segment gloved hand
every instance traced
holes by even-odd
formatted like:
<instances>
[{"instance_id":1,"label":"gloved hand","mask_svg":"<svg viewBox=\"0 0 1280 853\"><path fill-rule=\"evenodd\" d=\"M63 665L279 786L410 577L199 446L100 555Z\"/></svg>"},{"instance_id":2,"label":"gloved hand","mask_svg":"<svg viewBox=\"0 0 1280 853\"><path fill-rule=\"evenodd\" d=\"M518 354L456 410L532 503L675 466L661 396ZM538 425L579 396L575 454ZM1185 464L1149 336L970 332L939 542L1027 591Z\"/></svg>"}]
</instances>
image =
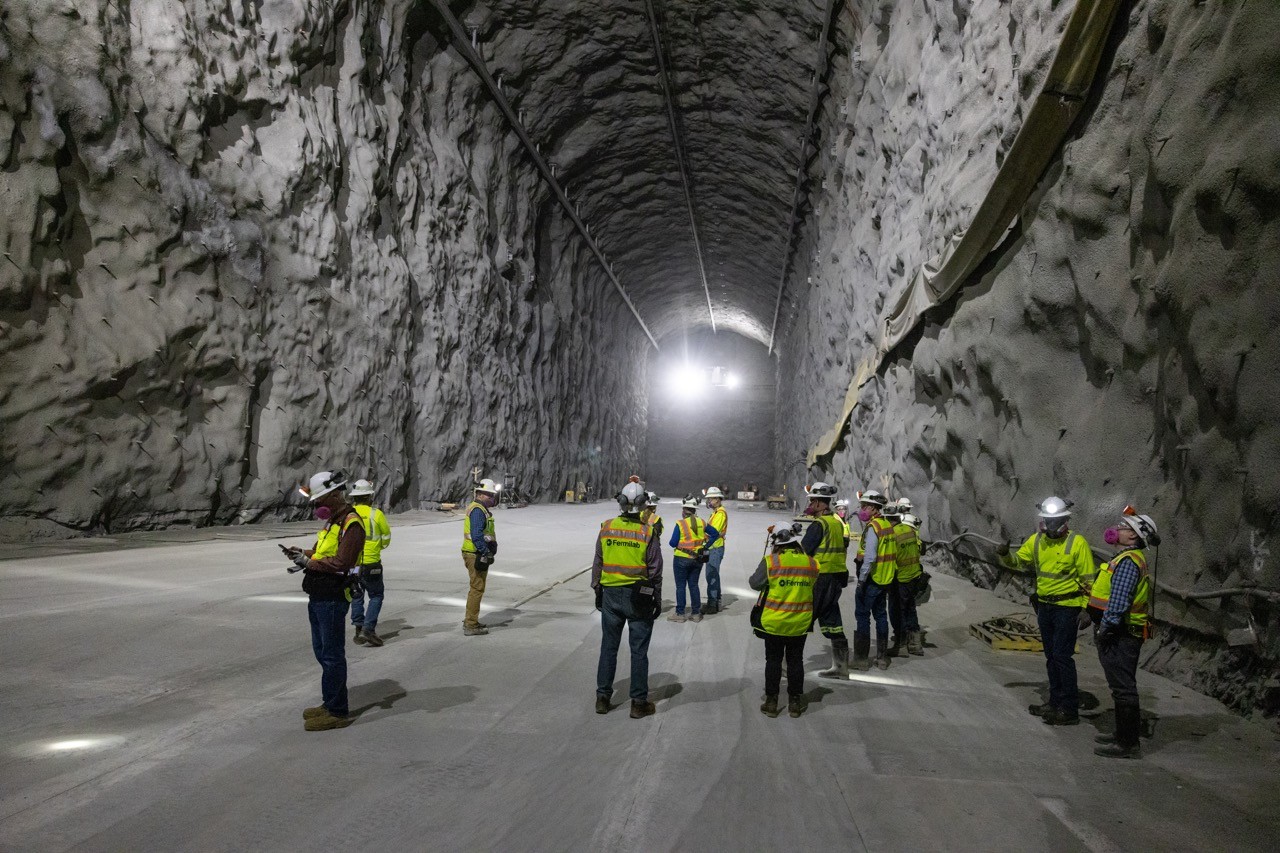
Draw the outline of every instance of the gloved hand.
<instances>
[{"instance_id":1,"label":"gloved hand","mask_svg":"<svg viewBox=\"0 0 1280 853\"><path fill-rule=\"evenodd\" d=\"M294 564L294 568L288 569L289 573L295 573L310 568L311 559L300 551L289 554Z\"/></svg>"},{"instance_id":2,"label":"gloved hand","mask_svg":"<svg viewBox=\"0 0 1280 853\"><path fill-rule=\"evenodd\" d=\"M490 556L496 556L498 545L497 541L492 537L485 537L485 541L489 549Z\"/></svg>"},{"instance_id":3,"label":"gloved hand","mask_svg":"<svg viewBox=\"0 0 1280 853\"><path fill-rule=\"evenodd\" d=\"M703 547L696 552L695 557L696 562L700 564L705 564L709 562L709 549Z\"/></svg>"},{"instance_id":4,"label":"gloved hand","mask_svg":"<svg viewBox=\"0 0 1280 853\"><path fill-rule=\"evenodd\" d=\"M602 610L603 600L603 587L599 587L594 590L595 594L595 608L598 612Z\"/></svg>"},{"instance_id":5,"label":"gloved hand","mask_svg":"<svg viewBox=\"0 0 1280 853\"><path fill-rule=\"evenodd\" d=\"M1108 650L1116 645L1119 639L1120 633L1119 625L1103 621L1100 625L1095 636L1095 645L1101 650Z\"/></svg>"},{"instance_id":6,"label":"gloved hand","mask_svg":"<svg viewBox=\"0 0 1280 853\"><path fill-rule=\"evenodd\" d=\"M1092 625L1092 620L1087 611L1083 609L1079 611L1077 618L1077 626L1079 632L1087 629Z\"/></svg>"},{"instance_id":7,"label":"gloved hand","mask_svg":"<svg viewBox=\"0 0 1280 853\"><path fill-rule=\"evenodd\" d=\"M479 554L476 559L477 569L487 571L490 566L494 563L495 559L491 552L486 554Z\"/></svg>"},{"instance_id":8,"label":"gloved hand","mask_svg":"<svg viewBox=\"0 0 1280 853\"><path fill-rule=\"evenodd\" d=\"M1005 541L996 548L997 556L1006 557L1011 553L1011 544L1007 541Z\"/></svg>"}]
</instances>

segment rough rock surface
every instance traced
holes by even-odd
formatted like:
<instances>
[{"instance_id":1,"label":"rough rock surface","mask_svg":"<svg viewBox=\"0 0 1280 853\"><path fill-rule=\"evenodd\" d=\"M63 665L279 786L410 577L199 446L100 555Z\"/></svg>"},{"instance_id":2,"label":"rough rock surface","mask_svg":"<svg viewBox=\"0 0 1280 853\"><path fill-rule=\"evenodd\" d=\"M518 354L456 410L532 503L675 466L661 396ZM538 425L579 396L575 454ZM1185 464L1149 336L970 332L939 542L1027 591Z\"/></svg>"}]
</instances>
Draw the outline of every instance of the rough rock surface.
<instances>
[{"instance_id":1,"label":"rough rock surface","mask_svg":"<svg viewBox=\"0 0 1280 853\"><path fill-rule=\"evenodd\" d=\"M923 507L928 538L946 538L965 528L1016 539L1034 530L1034 503L1053 492L1077 501L1075 527L1100 546L1102 530L1128 502L1156 516L1165 532L1159 580L1182 589L1211 590L1250 582L1280 588L1280 551L1271 544L1280 528L1280 340L1271 333L1280 317L1280 98L1275 87L1280 60L1280 5L1264 3L1140 1L1123 5L1095 95L1017 226L970 287L896 351L882 374L864 388L845 441L820 467L841 483L890 487ZM860 36L857 61L836 70L820 174L834 190L819 202L798 268L814 285L792 290L782 359L779 412L800 412L801 428L779 431L779 460L797 458L835 421L852 366L875 337L887 300L968 220L1009 144L1072 4L978 0L936 3L914 1L880 7ZM1238 597L1187 605L1164 596L1158 614L1166 622L1214 640L1254 618L1261 634L1259 648L1229 653L1249 658L1254 686L1263 685L1280 654L1276 609ZM1231 680L1195 666L1198 686L1226 695ZM1168 659L1165 648L1150 663L1175 671ZM802 481L803 466L787 471L793 486ZM1274 698L1254 705L1276 714Z\"/></svg>"},{"instance_id":2,"label":"rough rock surface","mask_svg":"<svg viewBox=\"0 0 1280 853\"><path fill-rule=\"evenodd\" d=\"M474 466L511 473L525 491L548 497L579 480L615 480L640 463L645 419L644 339L534 172L469 68L439 44L437 27L414 1L286 2L15 0L4 5L0 38L0 264L0 528L11 535L254 519L281 507L300 478L318 467L341 466L378 479L381 499L399 507L462 497Z\"/></svg>"}]
</instances>

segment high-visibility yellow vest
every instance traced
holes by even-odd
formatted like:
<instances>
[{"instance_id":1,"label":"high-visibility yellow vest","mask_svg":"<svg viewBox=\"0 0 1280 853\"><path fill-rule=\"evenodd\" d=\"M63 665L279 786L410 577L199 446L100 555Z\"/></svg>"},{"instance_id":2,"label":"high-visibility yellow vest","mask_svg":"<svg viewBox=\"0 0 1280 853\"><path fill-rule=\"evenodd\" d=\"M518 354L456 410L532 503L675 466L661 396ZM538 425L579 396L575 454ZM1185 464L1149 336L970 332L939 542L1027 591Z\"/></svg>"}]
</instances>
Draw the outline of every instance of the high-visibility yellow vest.
<instances>
[{"instance_id":1,"label":"high-visibility yellow vest","mask_svg":"<svg viewBox=\"0 0 1280 853\"><path fill-rule=\"evenodd\" d=\"M721 535L710 547L712 550L724 547L727 534L727 511L721 506L714 510L707 524L715 529Z\"/></svg>"},{"instance_id":2,"label":"high-visibility yellow vest","mask_svg":"<svg viewBox=\"0 0 1280 853\"><path fill-rule=\"evenodd\" d=\"M354 509L361 519L366 534L364 550L360 561L361 565L371 565L381 562L381 551L390 544L390 529L384 513L380 509L364 504L355 504Z\"/></svg>"},{"instance_id":3,"label":"high-visibility yellow vest","mask_svg":"<svg viewBox=\"0 0 1280 853\"><path fill-rule=\"evenodd\" d=\"M1042 603L1052 603L1067 607L1083 607L1086 602L1085 590L1089 588L1094 579L1093 557L1085 538L1073 532L1060 539L1053 539L1039 532L1028 538L1018 551L1017 560L1031 565L1036 575L1036 593Z\"/></svg>"},{"instance_id":4,"label":"high-visibility yellow vest","mask_svg":"<svg viewBox=\"0 0 1280 853\"><path fill-rule=\"evenodd\" d=\"M767 557L767 571L768 583L760 616L762 631L777 636L801 636L809 631L813 621L813 592L820 570L818 564L801 550L787 549Z\"/></svg>"},{"instance_id":5,"label":"high-visibility yellow vest","mask_svg":"<svg viewBox=\"0 0 1280 853\"><path fill-rule=\"evenodd\" d=\"M341 537L350 526L361 523L361 517L355 512L349 514L339 523L329 523L318 533L315 547L312 556L312 560L317 560L332 557L337 555Z\"/></svg>"},{"instance_id":6,"label":"high-visibility yellow vest","mask_svg":"<svg viewBox=\"0 0 1280 853\"><path fill-rule=\"evenodd\" d=\"M865 537L867 528L873 529L877 537L877 548L875 568L870 580L878 585L884 586L893 582L896 571L896 544L893 538L893 525L881 516L876 516L865 526L859 542L858 559L865 559Z\"/></svg>"},{"instance_id":7,"label":"high-visibility yellow vest","mask_svg":"<svg viewBox=\"0 0 1280 853\"><path fill-rule=\"evenodd\" d=\"M893 526L893 536L895 544L896 566L896 577L899 582L908 582L920 576L922 572L920 560L920 542L917 531L909 525L900 522Z\"/></svg>"},{"instance_id":8,"label":"high-visibility yellow vest","mask_svg":"<svg viewBox=\"0 0 1280 853\"><path fill-rule=\"evenodd\" d=\"M486 517L484 536L491 538L495 536L495 525L493 516L490 509L477 501L472 501L467 508L464 518L464 525L462 549L463 553L475 553L477 549L472 541L471 518L473 510L478 508L482 510Z\"/></svg>"},{"instance_id":9,"label":"high-visibility yellow vest","mask_svg":"<svg viewBox=\"0 0 1280 853\"><path fill-rule=\"evenodd\" d=\"M847 572L847 547L843 525L838 517L832 514L824 514L812 518L812 522L823 526L823 539L813 555L821 573L840 573Z\"/></svg>"},{"instance_id":10,"label":"high-visibility yellow vest","mask_svg":"<svg viewBox=\"0 0 1280 853\"><path fill-rule=\"evenodd\" d=\"M847 540L852 538L851 529L847 519L837 516L836 516L840 521L843 527L844 532L844 536Z\"/></svg>"},{"instance_id":11,"label":"high-visibility yellow vest","mask_svg":"<svg viewBox=\"0 0 1280 853\"><path fill-rule=\"evenodd\" d=\"M647 508L640 513L640 520L649 526L652 530L654 536L661 537L664 525L661 517L655 511Z\"/></svg>"},{"instance_id":12,"label":"high-visibility yellow vest","mask_svg":"<svg viewBox=\"0 0 1280 853\"><path fill-rule=\"evenodd\" d=\"M636 519L620 516L603 523L599 535L602 558L602 571L600 580L601 586L620 586L632 584L646 577L645 555L652 533L651 527Z\"/></svg>"},{"instance_id":13,"label":"high-visibility yellow vest","mask_svg":"<svg viewBox=\"0 0 1280 853\"><path fill-rule=\"evenodd\" d=\"M705 525L697 515L693 515L682 519L678 522L679 537L675 555L680 557L691 558L695 557L695 553L705 542L706 538Z\"/></svg>"},{"instance_id":14,"label":"high-visibility yellow vest","mask_svg":"<svg viewBox=\"0 0 1280 853\"><path fill-rule=\"evenodd\" d=\"M1147 563L1144 552L1136 548L1122 552L1106 564L1102 565L1093 583L1089 599L1089 606L1105 611L1108 607L1113 573L1123 559L1130 558L1139 569L1140 575L1127 616L1127 621L1130 626L1144 630L1149 621L1149 607L1152 585L1147 570Z\"/></svg>"}]
</instances>

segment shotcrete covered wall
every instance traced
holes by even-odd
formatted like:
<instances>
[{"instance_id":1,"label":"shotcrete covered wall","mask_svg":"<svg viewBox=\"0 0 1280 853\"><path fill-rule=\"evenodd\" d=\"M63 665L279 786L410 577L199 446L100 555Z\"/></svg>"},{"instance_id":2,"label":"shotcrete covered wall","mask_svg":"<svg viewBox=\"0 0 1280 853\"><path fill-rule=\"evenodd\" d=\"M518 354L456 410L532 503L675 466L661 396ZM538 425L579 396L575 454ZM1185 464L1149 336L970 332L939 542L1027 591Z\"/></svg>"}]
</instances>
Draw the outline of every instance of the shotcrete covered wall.
<instances>
[{"instance_id":1,"label":"shotcrete covered wall","mask_svg":"<svg viewBox=\"0 0 1280 853\"><path fill-rule=\"evenodd\" d=\"M1156 517L1165 535L1158 566L1160 582L1181 589L1210 590L1250 583L1280 588L1280 394L1280 340L1272 333L1280 317L1280 39L1280 6L1270 3L1142 1L1123 3L1094 95L1012 232L957 298L937 309L862 391L844 442L817 467L846 487L876 486L912 498L924 517L926 539L944 539L966 529L1018 540L1034 530L1034 504L1051 493L1076 501L1074 527L1101 547L1101 532L1129 502ZM917 1L866 7L862 28L833 72L817 178L826 185L799 251L796 274L813 280L789 291L782 353L778 460L793 487L803 483L802 456L837 418L854 362L877 341L888 301L961 228L982 199L1046 67L1072 4L978 0L936 3ZM1148 665L1167 669L1245 709L1280 709L1280 632L1272 605L1239 596L1187 604L1163 595L1157 613L1166 627ZM1257 648L1228 651L1221 638L1253 617L1261 637ZM781 429L782 413L799 418L797 429Z\"/></svg>"},{"instance_id":2,"label":"shotcrete covered wall","mask_svg":"<svg viewBox=\"0 0 1280 853\"><path fill-rule=\"evenodd\" d=\"M0 43L0 385L0 533L16 536L182 523L226 523L278 512L302 476L335 465L377 479L380 499L398 508L464 497L472 468L511 472L525 492L549 497L575 482L615 480L639 465L646 414L644 337L548 194L470 69L441 45L441 27L414 0L262 3L15 0L4 5Z\"/></svg>"}]
</instances>

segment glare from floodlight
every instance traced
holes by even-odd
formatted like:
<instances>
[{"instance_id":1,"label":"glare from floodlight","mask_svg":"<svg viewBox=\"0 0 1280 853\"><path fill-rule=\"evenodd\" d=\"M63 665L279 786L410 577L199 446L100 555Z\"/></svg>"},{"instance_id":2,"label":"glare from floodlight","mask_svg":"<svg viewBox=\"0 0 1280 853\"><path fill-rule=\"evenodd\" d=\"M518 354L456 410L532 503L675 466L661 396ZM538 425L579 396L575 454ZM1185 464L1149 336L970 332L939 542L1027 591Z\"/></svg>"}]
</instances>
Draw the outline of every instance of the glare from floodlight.
<instances>
[{"instance_id":1,"label":"glare from floodlight","mask_svg":"<svg viewBox=\"0 0 1280 853\"><path fill-rule=\"evenodd\" d=\"M737 374L729 373L726 379L726 387L731 390L738 388L741 384L741 379Z\"/></svg>"},{"instance_id":2,"label":"glare from floodlight","mask_svg":"<svg viewBox=\"0 0 1280 853\"><path fill-rule=\"evenodd\" d=\"M680 399L689 400L694 399L701 395L706 385L705 371L686 363L675 368L670 375L670 385L673 395Z\"/></svg>"}]
</instances>

